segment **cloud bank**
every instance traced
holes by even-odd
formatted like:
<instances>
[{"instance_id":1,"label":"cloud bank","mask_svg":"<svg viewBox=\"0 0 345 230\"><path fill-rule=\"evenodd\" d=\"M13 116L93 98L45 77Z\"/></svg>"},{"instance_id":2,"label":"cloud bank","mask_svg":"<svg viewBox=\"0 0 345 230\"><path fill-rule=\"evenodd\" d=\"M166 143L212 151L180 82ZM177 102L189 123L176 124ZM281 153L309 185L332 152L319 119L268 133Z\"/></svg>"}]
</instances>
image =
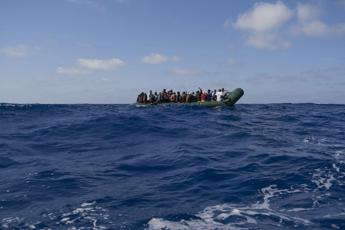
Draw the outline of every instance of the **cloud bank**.
<instances>
[{"instance_id":1,"label":"cloud bank","mask_svg":"<svg viewBox=\"0 0 345 230\"><path fill-rule=\"evenodd\" d=\"M80 58L76 60L76 62L75 66L69 67L58 67L56 71L56 73L64 75L78 75L89 74L95 71L108 71L117 69L126 65L125 62L118 58L106 59L88 59Z\"/></svg>"},{"instance_id":2,"label":"cloud bank","mask_svg":"<svg viewBox=\"0 0 345 230\"><path fill-rule=\"evenodd\" d=\"M278 1L274 3L263 2L254 4L252 8L239 15L233 24L229 19L225 21L224 26L227 27L231 26L236 29L244 32L246 37L246 44L249 46L260 49L273 50L289 49L292 45L289 39L289 35L300 36L314 36L345 35L345 22L331 26L321 19L321 10L318 5L304 4L298 3L295 9L291 9L281 1ZM290 23L294 24L287 31L288 26L284 26Z\"/></svg>"}]
</instances>

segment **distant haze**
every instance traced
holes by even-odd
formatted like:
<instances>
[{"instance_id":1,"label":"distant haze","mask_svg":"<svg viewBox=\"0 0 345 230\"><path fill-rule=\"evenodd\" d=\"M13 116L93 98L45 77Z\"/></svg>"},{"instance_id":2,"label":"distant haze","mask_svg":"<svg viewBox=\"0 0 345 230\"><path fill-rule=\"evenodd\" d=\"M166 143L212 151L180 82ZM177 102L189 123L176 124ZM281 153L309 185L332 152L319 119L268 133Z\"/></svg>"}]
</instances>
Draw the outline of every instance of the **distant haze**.
<instances>
[{"instance_id":1,"label":"distant haze","mask_svg":"<svg viewBox=\"0 0 345 230\"><path fill-rule=\"evenodd\" d=\"M1 0L0 8L0 102L25 103L127 103L134 102L138 93L142 91L167 89L188 90L225 88L230 90L239 87L244 89L245 94L239 103L275 103L284 102L345 103L345 0L276 1L228 0L63 0L56 1L36 0L29 1Z\"/></svg>"}]
</instances>

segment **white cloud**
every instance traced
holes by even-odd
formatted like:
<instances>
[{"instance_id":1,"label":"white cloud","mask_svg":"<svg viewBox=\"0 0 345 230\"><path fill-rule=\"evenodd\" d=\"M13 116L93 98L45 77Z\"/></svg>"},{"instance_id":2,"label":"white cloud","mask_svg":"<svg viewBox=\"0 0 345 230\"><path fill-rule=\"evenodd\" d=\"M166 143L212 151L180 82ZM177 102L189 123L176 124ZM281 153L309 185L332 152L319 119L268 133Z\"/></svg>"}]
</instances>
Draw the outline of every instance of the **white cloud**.
<instances>
[{"instance_id":1,"label":"white cloud","mask_svg":"<svg viewBox=\"0 0 345 230\"><path fill-rule=\"evenodd\" d=\"M107 70L116 69L125 65L125 64L122 60L117 58L113 58L108 60L96 59L81 59L81 58L77 60L78 65L81 67L94 70Z\"/></svg>"},{"instance_id":2,"label":"white cloud","mask_svg":"<svg viewBox=\"0 0 345 230\"><path fill-rule=\"evenodd\" d=\"M91 72L89 71L81 68L75 67L66 68L64 67L58 67L56 71L56 73L63 75L81 75L88 74Z\"/></svg>"},{"instance_id":3,"label":"white cloud","mask_svg":"<svg viewBox=\"0 0 345 230\"><path fill-rule=\"evenodd\" d=\"M257 32L266 32L278 28L288 21L293 15L292 11L281 1L277 1L276 3L256 3L252 9L240 15L239 16L234 24L235 28L239 29L252 31ZM229 21L225 21L225 25L229 25Z\"/></svg>"},{"instance_id":4,"label":"white cloud","mask_svg":"<svg viewBox=\"0 0 345 230\"><path fill-rule=\"evenodd\" d=\"M247 44L253 47L260 49L276 50L287 49L291 47L291 43L289 41L285 40L275 33L258 33L256 34L250 35L247 40Z\"/></svg>"},{"instance_id":5,"label":"white cloud","mask_svg":"<svg viewBox=\"0 0 345 230\"><path fill-rule=\"evenodd\" d=\"M199 75L203 72L202 71L195 69L179 68L175 68L171 70L171 74L181 76L194 76Z\"/></svg>"},{"instance_id":6,"label":"white cloud","mask_svg":"<svg viewBox=\"0 0 345 230\"><path fill-rule=\"evenodd\" d=\"M106 59L86 59L80 58L76 60L76 64L74 66L66 68L67 67L58 67L56 71L57 74L66 75L80 75L89 74L95 71L107 71L117 69L126 65L125 62L118 58Z\"/></svg>"},{"instance_id":7,"label":"white cloud","mask_svg":"<svg viewBox=\"0 0 345 230\"><path fill-rule=\"evenodd\" d=\"M298 4L297 9L297 15L298 23L294 26L293 26L291 30L294 35L318 36L341 35L345 34L345 23L340 24L336 25L330 25L320 19L320 10L318 6L307 4Z\"/></svg>"},{"instance_id":8,"label":"white cloud","mask_svg":"<svg viewBox=\"0 0 345 230\"><path fill-rule=\"evenodd\" d=\"M20 44L20 45L4 47L5 48L0 49L0 52L7 56L12 57L23 57L27 56L30 50L30 47L26 45Z\"/></svg>"},{"instance_id":9,"label":"white cloud","mask_svg":"<svg viewBox=\"0 0 345 230\"><path fill-rule=\"evenodd\" d=\"M292 30L293 34L297 35L302 34L312 36L317 36L324 35L330 32L330 29L328 25L324 22L319 19L320 13L320 11L318 7L314 5L307 4L303 4L299 3L296 10L297 14L298 24L293 27L292 26Z\"/></svg>"},{"instance_id":10,"label":"white cloud","mask_svg":"<svg viewBox=\"0 0 345 230\"><path fill-rule=\"evenodd\" d=\"M335 25L330 25L320 20L314 20L316 21L312 21L305 23L299 24L293 27L291 31L295 35L318 36L340 36L345 35L345 23L343 23Z\"/></svg>"},{"instance_id":11,"label":"white cloud","mask_svg":"<svg viewBox=\"0 0 345 230\"><path fill-rule=\"evenodd\" d=\"M247 45L260 49L277 50L290 48L291 44L288 40L282 37L279 32L279 29L291 19L294 14L282 1L278 1L274 3L264 3L266 2L256 3L253 8L239 15L236 21L233 25L235 29L243 30L248 32L246 40ZM225 27L231 24L228 19L224 24Z\"/></svg>"},{"instance_id":12,"label":"white cloud","mask_svg":"<svg viewBox=\"0 0 345 230\"><path fill-rule=\"evenodd\" d=\"M172 61L174 62L179 61L179 57L175 56L171 56L171 57L164 55L156 53L152 53L152 54L146 56L142 58L142 62L148 64L160 64L165 62Z\"/></svg>"},{"instance_id":13,"label":"white cloud","mask_svg":"<svg viewBox=\"0 0 345 230\"><path fill-rule=\"evenodd\" d=\"M300 22L302 22L314 20L318 18L320 13L320 10L315 5L303 4L299 3L297 6L297 17Z\"/></svg>"},{"instance_id":14,"label":"white cloud","mask_svg":"<svg viewBox=\"0 0 345 230\"><path fill-rule=\"evenodd\" d=\"M291 43L286 36L291 34L295 35L318 36L345 35L345 23L336 24L332 25L328 24L320 18L322 11L318 5L315 5L298 3L294 11L290 9L281 1L278 1L274 3L257 3L249 10L239 15L235 23L231 23L230 20L226 20L224 24L225 27L232 25L235 29L246 31L246 44L253 47L261 49L276 50L287 49L291 47ZM290 33L286 33L288 27L283 27L291 18L296 18L294 25L290 27Z\"/></svg>"},{"instance_id":15,"label":"white cloud","mask_svg":"<svg viewBox=\"0 0 345 230\"><path fill-rule=\"evenodd\" d=\"M302 34L312 36L319 36L328 34L330 31L330 29L328 25L322 21L318 20L313 20L315 21L310 21L301 23L298 25L292 28L292 32L297 35Z\"/></svg>"}]
</instances>

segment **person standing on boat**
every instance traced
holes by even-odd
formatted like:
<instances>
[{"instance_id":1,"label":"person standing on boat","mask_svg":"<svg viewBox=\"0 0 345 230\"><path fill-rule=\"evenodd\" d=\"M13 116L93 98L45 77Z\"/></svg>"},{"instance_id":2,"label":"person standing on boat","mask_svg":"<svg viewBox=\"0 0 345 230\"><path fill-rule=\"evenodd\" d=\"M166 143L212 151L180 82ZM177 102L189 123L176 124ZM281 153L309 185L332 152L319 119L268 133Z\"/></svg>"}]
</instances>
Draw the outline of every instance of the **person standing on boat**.
<instances>
[{"instance_id":1,"label":"person standing on boat","mask_svg":"<svg viewBox=\"0 0 345 230\"><path fill-rule=\"evenodd\" d=\"M159 92L158 96L157 97L157 103L162 103L163 101L163 96L162 92Z\"/></svg>"},{"instance_id":2,"label":"person standing on boat","mask_svg":"<svg viewBox=\"0 0 345 230\"><path fill-rule=\"evenodd\" d=\"M211 91L209 88L207 92L206 99L207 101L211 101L212 100L212 96Z\"/></svg>"},{"instance_id":3,"label":"person standing on boat","mask_svg":"<svg viewBox=\"0 0 345 230\"><path fill-rule=\"evenodd\" d=\"M163 89L162 96L162 102L169 102L170 100L169 99L168 92L167 94L166 89Z\"/></svg>"},{"instance_id":4,"label":"person standing on boat","mask_svg":"<svg viewBox=\"0 0 345 230\"><path fill-rule=\"evenodd\" d=\"M196 96L195 94L196 98L196 101L200 101L201 100L200 95L201 95L200 91L196 91Z\"/></svg>"},{"instance_id":5,"label":"person standing on boat","mask_svg":"<svg viewBox=\"0 0 345 230\"><path fill-rule=\"evenodd\" d=\"M181 102L185 103L186 101L187 103L186 97L187 99L187 95L186 92L183 92L181 98Z\"/></svg>"},{"instance_id":6,"label":"person standing on boat","mask_svg":"<svg viewBox=\"0 0 345 230\"><path fill-rule=\"evenodd\" d=\"M178 90L176 97L176 102L181 102L181 94Z\"/></svg>"},{"instance_id":7,"label":"person standing on boat","mask_svg":"<svg viewBox=\"0 0 345 230\"><path fill-rule=\"evenodd\" d=\"M228 94L229 94L228 90L224 90L224 88L222 88L222 96L223 100L226 100L228 98Z\"/></svg>"},{"instance_id":8,"label":"person standing on boat","mask_svg":"<svg viewBox=\"0 0 345 230\"><path fill-rule=\"evenodd\" d=\"M142 99L143 94L142 96L143 93L140 93L137 97L137 103L142 103L143 100Z\"/></svg>"},{"instance_id":9,"label":"person standing on boat","mask_svg":"<svg viewBox=\"0 0 345 230\"><path fill-rule=\"evenodd\" d=\"M192 95L189 91L186 96L186 102L188 103L192 102Z\"/></svg>"},{"instance_id":10,"label":"person standing on boat","mask_svg":"<svg viewBox=\"0 0 345 230\"><path fill-rule=\"evenodd\" d=\"M206 92L200 88L199 87L200 91L200 100L201 102L205 102L206 100Z\"/></svg>"},{"instance_id":11,"label":"person standing on boat","mask_svg":"<svg viewBox=\"0 0 345 230\"><path fill-rule=\"evenodd\" d=\"M156 91L153 95L153 102L151 102L156 104L158 101L158 94Z\"/></svg>"},{"instance_id":12,"label":"person standing on boat","mask_svg":"<svg viewBox=\"0 0 345 230\"><path fill-rule=\"evenodd\" d=\"M154 98L154 93L153 95L152 90L149 91L148 99L150 103L154 103L155 99Z\"/></svg>"},{"instance_id":13,"label":"person standing on boat","mask_svg":"<svg viewBox=\"0 0 345 230\"><path fill-rule=\"evenodd\" d=\"M217 90L215 89L212 94L212 100L215 101L216 101L217 97L216 96Z\"/></svg>"},{"instance_id":14,"label":"person standing on boat","mask_svg":"<svg viewBox=\"0 0 345 230\"><path fill-rule=\"evenodd\" d=\"M217 102L221 102L223 99L223 94L220 88L217 93L216 91L216 100Z\"/></svg>"}]
</instances>

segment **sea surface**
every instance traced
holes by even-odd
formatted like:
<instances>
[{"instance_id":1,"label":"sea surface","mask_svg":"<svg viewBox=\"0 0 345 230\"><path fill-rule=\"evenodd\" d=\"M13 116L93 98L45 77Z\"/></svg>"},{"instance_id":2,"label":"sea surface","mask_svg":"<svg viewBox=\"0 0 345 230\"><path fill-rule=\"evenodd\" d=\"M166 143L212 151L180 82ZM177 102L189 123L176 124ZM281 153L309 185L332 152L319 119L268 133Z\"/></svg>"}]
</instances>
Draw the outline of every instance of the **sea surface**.
<instances>
[{"instance_id":1,"label":"sea surface","mask_svg":"<svg viewBox=\"0 0 345 230\"><path fill-rule=\"evenodd\" d=\"M136 107L132 105L38 105L0 104L0 229L184 229L345 229L345 105L287 104L246 105L240 104L230 108L208 108L178 105L150 107Z\"/></svg>"}]
</instances>

